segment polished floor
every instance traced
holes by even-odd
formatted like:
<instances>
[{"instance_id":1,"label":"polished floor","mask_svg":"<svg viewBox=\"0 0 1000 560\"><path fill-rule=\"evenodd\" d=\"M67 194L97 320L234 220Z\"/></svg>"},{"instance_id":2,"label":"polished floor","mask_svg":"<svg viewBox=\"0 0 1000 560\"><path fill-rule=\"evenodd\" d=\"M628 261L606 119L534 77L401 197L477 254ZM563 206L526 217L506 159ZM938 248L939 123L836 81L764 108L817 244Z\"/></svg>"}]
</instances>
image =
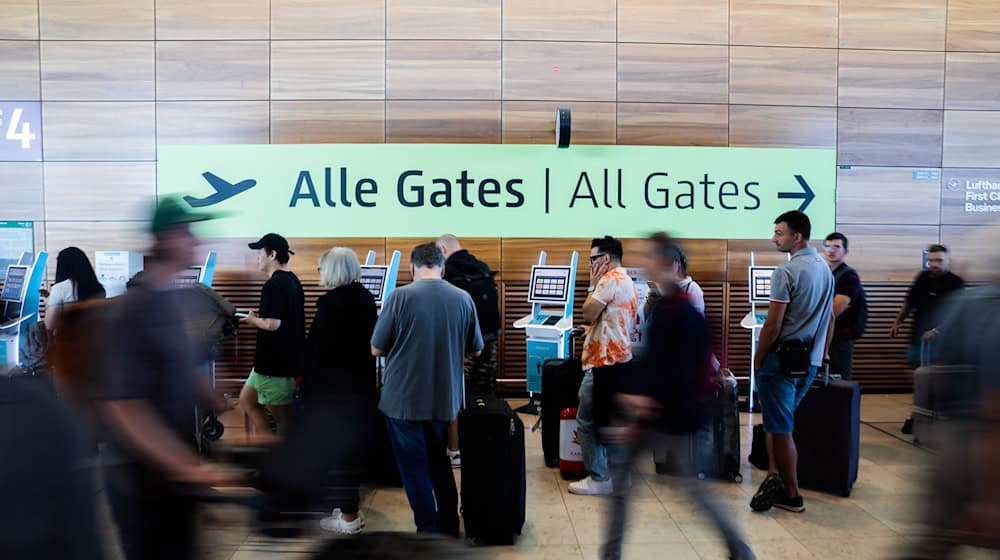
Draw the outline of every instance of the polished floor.
<instances>
[{"instance_id":1,"label":"polished floor","mask_svg":"<svg viewBox=\"0 0 1000 560\"><path fill-rule=\"evenodd\" d=\"M745 464L743 484L710 482L717 495L739 522L760 559L788 559L859 560L889 558L918 532L923 466L929 453L910 444L898 430L909 409L909 395L867 395L863 398L860 475L850 499L805 491L806 513L797 514L776 510L761 514L751 512L747 503L763 475ZM527 433L527 521L517 546L489 549L490 557L509 559L596 559L606 512L604 499L570 495L557 470L545 469L540 446L540 432ZM625 551L625 558L724 560L727 556L718 536L687 498L672 487L671 478L654 476L651 459L646 461L640 475L634 477L635 503ZM331 538L317 529L307 537L290 540L275 540L249 533L247 513L234 506L217 506L207 512L204 522L205 557L215 560L244 560L270 558L305 560L322 539ZM403 489L366 488L363 505L368 530L412 531L414 527ZM242 427L235 417L226 417L226 439L240 440ZM964 551L962 558L993 558L976 551ZM742 439L745 458L750 444L749 428L745 430ZM526 423L535 419L525 416Z\"/></svg>"}]
</instances>

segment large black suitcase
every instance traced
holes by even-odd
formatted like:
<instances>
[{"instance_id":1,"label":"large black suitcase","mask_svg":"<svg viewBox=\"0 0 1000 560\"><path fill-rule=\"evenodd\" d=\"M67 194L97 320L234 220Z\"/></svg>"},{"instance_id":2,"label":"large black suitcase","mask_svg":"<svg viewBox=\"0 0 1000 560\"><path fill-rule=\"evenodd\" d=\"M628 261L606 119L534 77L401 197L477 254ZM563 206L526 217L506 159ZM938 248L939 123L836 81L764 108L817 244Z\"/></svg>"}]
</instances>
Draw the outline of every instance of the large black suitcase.
<instances>
[{"instance_id":1,"label":"large black suitcase","mask_svg":"<svg viewBox=\"0 0 1000 560\"><path fill-rule=\"evenodd\" d=\"M825 386L815 386L808 392L795 413L795 430L793 435L798 453L798 479L801 487L849 496L858 475L860 427L860 386L855 382L834 380ZM758 468L766 470L769 466L763 426L759 425L754 428L750 462Z\"/></svg>"},{"instance_id":2,"label":"large black suitcase","mask_svg":"<svg viewBox=\"0 0 1000 560\"><path fill-rule=\"evenodd\" d=\"M560 415L564 408L578 408L578 395L583 376L581 361L575 357L566 359L547 359L542 365L542 447L546 466L552 468L559 467Z\"/></svg>"},{"instance_id":3,"label":"large black suitcase","mask_svg":"<svg viewBox=\"0 0 1000 560\"><path fill-rule=\"evenodd\" d=\"M470 397L466 409L459 414L458 421L460 448L462 459L461 494L461 510L467 537L481 544L512 544L521 531L525 520L526 481L525 476L525 440L523 423L505 401L492 396Z\"/></svg>"},{"instance_id":4,"label":"large black suitcase","mask_svg":"<svg viewBox=\"0 0 1000 560\"><path fill-rule=\"evenodd\" d=\"M712 478L742 482L741 466L740 429L737 383L730 370L723 370L722 385L716 393L709 410L709 422L692 436L688 457L673 458L677 460L689 461L695 468L699 478ZM671 472L664 449L654 449L654 457L657 473Z\"/></svg>"}]
</instances>

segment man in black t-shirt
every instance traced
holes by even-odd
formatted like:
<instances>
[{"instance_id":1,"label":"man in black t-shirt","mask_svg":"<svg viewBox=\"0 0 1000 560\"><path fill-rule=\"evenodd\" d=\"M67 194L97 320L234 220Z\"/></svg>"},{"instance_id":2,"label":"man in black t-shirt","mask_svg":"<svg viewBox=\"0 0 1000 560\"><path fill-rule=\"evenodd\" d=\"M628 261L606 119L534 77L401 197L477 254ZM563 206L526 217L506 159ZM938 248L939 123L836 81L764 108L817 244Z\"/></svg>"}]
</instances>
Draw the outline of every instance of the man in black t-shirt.
<instances>
[{"instance_id":1,"label":"man in black t-shirt","mask_svg":"<svg viewBox=\"0 0 1000 560\"><path fill-rule=\"evenodd\" d=\"M927 249L926 268L915 279L897 316L890 329L890 336L895 337L901 325L911 313L914 313L914 323L906 356L908 364L915 369L921 362L920 352L922 340L934 335L940 317L938 312L941 302L948 293L962 289L964 285L963 279L950 271L950 257L947 248L942 245L934 244ZM907 418L902 429L904 435L912 432L912 419Z\"/></svg>"},{"instance_id":2,"label":"man in black t-shirt","mask_svg":"<svg viewBox=\"0 0 1000 560\"><path fill-rule=\"evenodd\" d=\"M268 433L268 424L262 408L267 406L279 427L283 426L295 392L296 380L303 372L305 333L304 304L304 292L298 277L288 269L289 256L293 254L285 238L275 233L269 233L248 247L257 251L258 268L269 276L262 289L259 310L248 313L243 322L257 329L256 349L253 368L240 394L240 407L249 417L257 434Z\"/></svg>"},{"instance_id":3,"label":"man in black t-shirt","mask_svg":"<svg viewBox=\"0 0 1000 560\"><path fill-rule=\"evenodd\" d=\"M824 247L826 258L835 279L835 291L833 306L833 311L835 318L834 334L828 352L830 373L839 375L844 379L850 379L852 375L852 366L855 340L860 337L864 326L864 318L860 316L866 305L864 291L857 271L848 265L844 259L848 252L848 238L841 233L835 232L828 235L824 242Z\"/></svg>"}]
</instances>

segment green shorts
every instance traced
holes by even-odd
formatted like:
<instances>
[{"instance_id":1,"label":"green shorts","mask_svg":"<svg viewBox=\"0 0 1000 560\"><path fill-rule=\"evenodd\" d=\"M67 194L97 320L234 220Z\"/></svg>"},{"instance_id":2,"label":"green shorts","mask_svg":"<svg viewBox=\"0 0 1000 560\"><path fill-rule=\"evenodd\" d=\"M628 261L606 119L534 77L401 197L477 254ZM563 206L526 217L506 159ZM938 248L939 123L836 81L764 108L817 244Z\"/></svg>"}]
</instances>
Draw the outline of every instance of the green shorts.
<instances>
[{"instance_id":1,"label":"green shorts","mask_svg":"<svg viewBox=\"0 0 1000 560\"><path fill-rule=\"evenodd\" d=\"M247 385L256 390L258 397L258 404L266 406L270 405L277 406L286 406L292 404L293 399L296 387L296 378L271 376L257 373L254 369L250 374L246 381Z\"/></svg>"}]
</instances>

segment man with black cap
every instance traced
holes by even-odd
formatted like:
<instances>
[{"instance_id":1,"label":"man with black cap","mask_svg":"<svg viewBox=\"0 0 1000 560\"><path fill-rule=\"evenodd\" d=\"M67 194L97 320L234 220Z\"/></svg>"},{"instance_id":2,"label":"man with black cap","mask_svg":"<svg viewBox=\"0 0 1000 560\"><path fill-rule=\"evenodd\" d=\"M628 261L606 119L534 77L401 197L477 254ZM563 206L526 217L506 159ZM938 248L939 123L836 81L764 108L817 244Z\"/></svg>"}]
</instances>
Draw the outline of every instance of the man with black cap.
<instances>
[{"instance_id":1,"label":"man with black cap","mask_svg":"<svg viewBox=\"0 0 1000 560\"><path fill-rule=\"evenodd\" d=\"M216 485L229 478L218 468L200 463L196 447L195 405L212 397L209 386L197 372L199 356L185 329L185 318L173 287L176 275L193 264L197 238L191 233L189 224L214 218L212 214L195 212L180 198L166 197L157 205L150 228L155 241L141 278L122 296L114 302L106 336L114 351L101 352L104 361L94 393L96 407L111 436L102 456L107 493L126 559L194 558L197 502L177 485ZM224 403L216 401L217 408L224 408Z\"/></svg>"},{"instance_id":2,"label":"man with black cap","mask_svg":"<svg viewBox=\"0 0 1000 560\"><path fill-rule=\"evenodd\" d=\"M259 241L248 244L249 248L257 251L258 268L268 276L261 292L259 311L249 311L243 322L257 329L256 349L253 368L240 394L240 406L250 419L258 434L268 433L268 424L262 408L267 407L278 425L282 427L295 392L296 378L302 374L305 336L304 292L298 277L288 268L289 256L294 254L285 238L275 233L267 233Z\"/></svg>"}]
</instances>

